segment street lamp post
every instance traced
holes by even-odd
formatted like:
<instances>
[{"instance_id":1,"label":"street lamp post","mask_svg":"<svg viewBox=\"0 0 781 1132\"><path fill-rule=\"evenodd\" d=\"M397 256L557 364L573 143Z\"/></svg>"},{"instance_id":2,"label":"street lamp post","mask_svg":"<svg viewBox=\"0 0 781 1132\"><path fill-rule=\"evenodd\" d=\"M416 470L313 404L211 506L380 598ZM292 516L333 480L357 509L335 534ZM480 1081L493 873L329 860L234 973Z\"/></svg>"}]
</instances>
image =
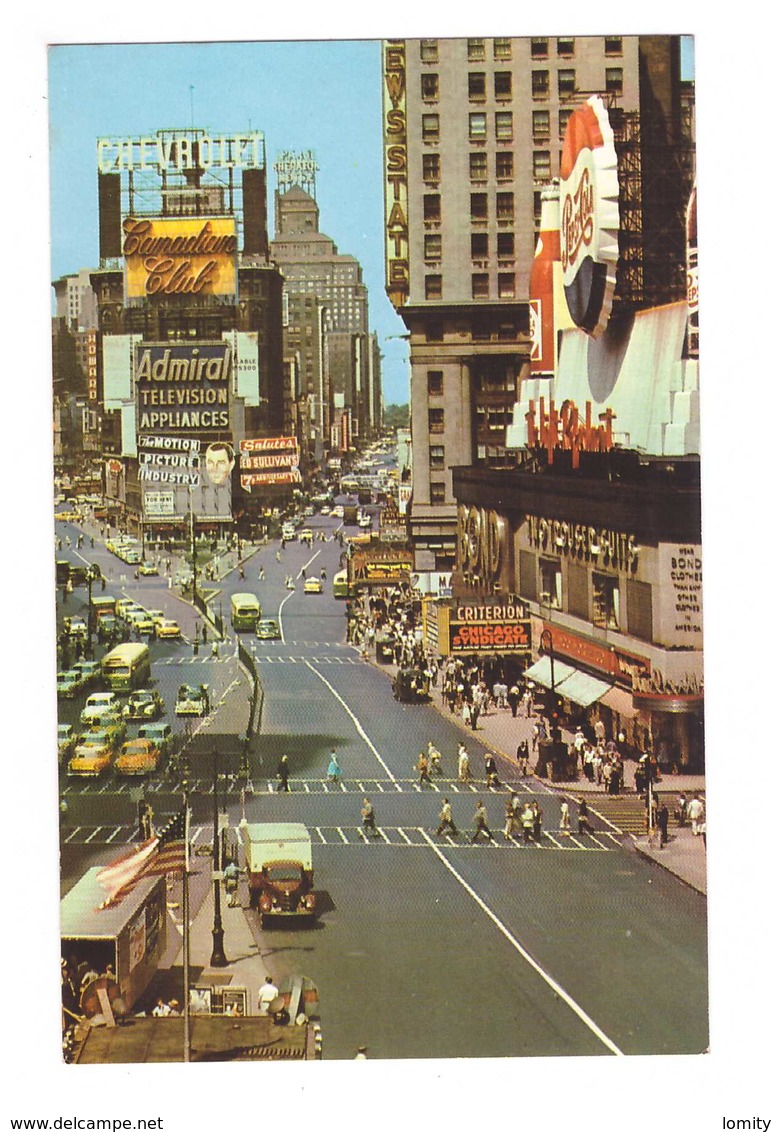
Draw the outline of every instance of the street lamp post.
<instances>
[{"instance_id":1,"label":"street lamp post","mask_svg":"<svg viewBox=\"0 0 781 1132\"><path fill-rule=\"evenodd\" d=\"M550 662L549 720L551 729L551 741L560 742L560 731L555 722L556 716L555 703L556 705L555 680L554 651L552 634L550 630L544 628L540 635L540 647L543 651L547 649Z\"/></svg>"},{"instance_id":2,"label":"street lamp post","mask_svg":"<svg viewBox=\"0 0 781 1132\"><path fill-rule=\"evenodd\" d=\"M93 654L92 641L93 624L94 612L92 602L92 589L93 583L100 575L100 570L97 565L91 564L87 571L88 602L87 615L87 628L86 655L90 660Z\"/></svg>"},{"instance_id":3,"label":"street lamp post","mask_svg":"<svg viewBox=\"0 0 781 1132\"><path fill-rule=\"evenodd\" d=\"M224 934L221 915L221 889L222 873L220 866L219 808L218 803L218 756L216 748L213 753L213 795L214 799L213 816L213 882L214 902L213 945L210 963L212 967L221 968L229 965L224 950Z\"/></svg>"}]
</instances>

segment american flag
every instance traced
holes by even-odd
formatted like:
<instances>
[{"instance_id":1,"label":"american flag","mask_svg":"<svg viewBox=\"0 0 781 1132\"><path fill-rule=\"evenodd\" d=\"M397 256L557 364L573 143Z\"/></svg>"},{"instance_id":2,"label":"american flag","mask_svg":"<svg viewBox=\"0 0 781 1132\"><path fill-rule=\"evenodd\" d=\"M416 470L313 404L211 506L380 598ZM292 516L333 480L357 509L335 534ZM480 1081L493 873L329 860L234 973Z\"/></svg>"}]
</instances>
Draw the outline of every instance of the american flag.
<instances>
[{"instance_id":1,"label":"american flag","mask_svg":"<svg viewBox=\"0 0 781 1132\"><path fill-rule=\"evenodd\" d=\"M170 819L158 835L147 840L129 852L122 855L103 868L97 875L97 881L107 894L101 908L115 905L131 892L142 878L148 876L161 875L185 869L185 844L186 814L183 810Z\"/></svg>"}]
</instances>

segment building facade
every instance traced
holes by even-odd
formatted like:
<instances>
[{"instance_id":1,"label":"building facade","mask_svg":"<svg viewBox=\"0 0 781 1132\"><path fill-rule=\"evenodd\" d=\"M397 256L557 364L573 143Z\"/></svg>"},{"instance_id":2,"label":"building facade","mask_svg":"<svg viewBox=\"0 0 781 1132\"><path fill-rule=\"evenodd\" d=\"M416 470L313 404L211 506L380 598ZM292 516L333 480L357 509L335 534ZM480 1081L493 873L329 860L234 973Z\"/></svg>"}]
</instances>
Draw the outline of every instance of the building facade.
<instances>
[{"instance_id":1,"label":"building facade","mask_svg":"<svg viewBox=\"0 0 781 1132\"><path fill-rule=\"evenodd\" d=\"M675 37L556 37L385 41L384 48L384 139L386 203L386 290L410 331L411 396L414 470L410 528L418 570L448 569L455 559L456 501L450 469L455 466L510 467L517 461L504 439L530 358L529 282L545 187L558 173L566 127L573 110L595 91L604 94L622 131L622 176L634 185L634 197L627 196L624 241L634 252L625 256L618 291L634 306L678 298L684 294L683 253L684 191L658 152L675 144L685 127L678 41ZM663 225L672 231L665 240L642 237ZM677 292L670 290L671 274L677 270Z\"/></svg>"}]
</instances>

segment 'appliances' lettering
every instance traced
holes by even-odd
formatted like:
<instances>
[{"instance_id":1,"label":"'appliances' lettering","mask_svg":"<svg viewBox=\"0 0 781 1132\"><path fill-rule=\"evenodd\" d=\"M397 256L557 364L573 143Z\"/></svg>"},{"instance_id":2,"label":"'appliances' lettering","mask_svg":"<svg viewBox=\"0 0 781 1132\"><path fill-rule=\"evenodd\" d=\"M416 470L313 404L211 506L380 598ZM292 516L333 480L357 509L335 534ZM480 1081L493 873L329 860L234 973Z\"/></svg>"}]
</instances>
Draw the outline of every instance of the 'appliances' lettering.
<instances>
[{"instance_id":1,"label":"'appliances' lettering","mask_svg":"<svg viewBox=\"0 0 781 1132\"><path fill-rule=\"evenodd\" d=\"M565 270L574 264L581 248L591 244L594 232L594 191L590 178L589 168L585 167L574 193L565 195L562 207L561 230L562 237L561 256Z\"/></svg>"}]
</instances>

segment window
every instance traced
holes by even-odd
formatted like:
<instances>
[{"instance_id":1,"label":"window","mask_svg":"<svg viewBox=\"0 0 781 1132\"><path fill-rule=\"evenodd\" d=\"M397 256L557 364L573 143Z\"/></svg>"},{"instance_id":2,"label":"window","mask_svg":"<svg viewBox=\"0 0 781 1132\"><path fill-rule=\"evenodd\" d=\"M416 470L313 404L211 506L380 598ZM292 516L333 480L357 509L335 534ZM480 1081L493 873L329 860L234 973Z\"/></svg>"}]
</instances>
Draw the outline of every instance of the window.
<instances>
[{"instance_id":1,"label":"window","mask_svg":"<svg viewBox=\"0 0 781 1132\"><path fill-rule=\"evenodd\" d=\"M548 54L548 37L532 37L531 42L531 58L547 58Z\"/></svg>"},{"instance_id":2,"label":"window","mask_svg":"<svg viewBox=\"0 0 781 1132\"><path fill-rule=\"evenodd\" d=\"M436 101L439 96L439 77L437 73L433 72L424 72L421 76L421 96L424 101Z\"/></svg>"},{"instance_id":3,"label":"window","mask_svg":"<svg viewBox=\"0 0 781 1132\"><path fill-rule=\"evenodd\" d=\"M444 433L444 408L431 408L428 410L429 426L429 433L436 434Z\"/></svg>"},{"instance_id":4,"label":"window","mask_svg":"<svg viewBox=\"0 0 781 1132\"><path fill-rule=\"evenodd\" d=\"M422 62L438 62L438 41L435 39L424 39L420 41L420 57Z\"/></svg>"},{"instance_id":5,"label":"window","mask_svg":"<svg viewBox=\"0 0 781 1132\"><path fill-rule=\"evenodd\" d=\"M472 298L489 298L489 275L480 273L482 274L472 274Z\"/></svg>"},{"instance_id":6,"label":"window","mask_svg":"<svg viewBox=\"0 0 781 1132\"><path fill-rule=\"evenodd\" d=\"M441 469L445 467L445 449L443 445L432 445L429 449L429 467Z\"/></svg>"},{"instance_id":7,"label":"window","mask_svg":"<svg viewBox=\"0 0 781 1132\"><path fill-rule=\"evenodd\" d=\"M510 220L514 219L514 192L498 192L496 195L496 211L497 219L502 220Z\"/></svg>"},{"instance_id":8,"label":"window","mask_svg":"<svg viewBox=\"0 0 781 1132\"><path fill-rule=\"evenodd\" d=\"M592 575L592 618L594 625L610 629L617 629L619 625L619 592L618 579L607 575L600 574L594 571Z\"/></svg>"},{"instance_id":9,"label":"window","mask_svg":"<svg viewBox=\"0 0 781 1132\"><path fill-rule=\"evenodd\" d=\"M533 153L533 174L535 179L542 180L549 180L551 171L551 158L550 151L544 150L535 150Z\"/></svg>"},{"instance_id":10,"label":"window","mask_svg":"<svg viewBox=\"0 0 781 1132\"><path fill-rule=\"evenodd\" d=\"M632 579L626 579L626 603L627 631L630 635L651 642L653 638L653 608L652 585Z\"/></svg>"},{"instance_id":11,"label":"window","mask_svg":"<svg viewBox=\"0 0 781 1132\"><path fill-rule=\"evenodd\" d=\"M467 39L467 58L469 62L477 61L485 60L485 43L484 39Z\"/></svg>"},{"instance_id":12,"label":"window","mask_svg":"<svg viewBox=\"0 0 781 1132\"><path fill-rule=\"evenodd\" d=\"M441 199L440 194L424 194L423 201L423 213L425 221L439 221L441 218Z\"/></svg>"},{"instance_id":13,"label":"window","mask_svg":"<svg viewBox=\"0 0 781 1132\"><path fill-rule=\"evenodd\" d=\"M572 109L566 109L562 110L559 110L558 118L559 124L559 138L563 139L565 135L570 116L573 112Z\"/></svg>"},{"instance_id":14,"label":"window","mask_svg":"<svg viewBox=\"0 0 781 1132\"><path fill-rule=\"evenodd\" d=\"M488 232L473 232L471 235L471 255L473 259L486 259L488 256Z\"/></svg>"},{"instance_id":15,"label":"window","mask_svg":"<svg viewBox=\"0 0 781 1132\"><path fill-rule=\"evenodd\" d=\"M546 110L536 110L532 112L532 134L535 141L548 139L550 135L550 113Z\"/></svg>"},{"instance_id":16,"label":"window","mask_svg":"<svg viewBox=\"0 0 781 1132\"><path fill-rule=\"evenodd\" d=\"M503 150L496 153L496 177L500 180L512 179L514 175L514 156L512 150Z\"/></svg>"},{"instance_id":17,"label":"window","mask_svg":"<svg viewBox=\"0 0 781 1132\"><path fill-rule=\"evenodd\" d=\"M532 72L532 97L535 99L547 99L549 95L549 75L548 71L536 70Z\"/></svg>"},{"instance_id":18,"label":"window","mask_svg":"<svg viewBox=\"0 0 781 1132\"><path fill-rule=\"evenodd\" d=\"M475 341L489 341L491 336L492 319L480 314L475 314L472 319L472 339ZM487 276L483 277L487 280Z\"/></svg>"},{"instance_id":19,"label":"window","mask_svg":"<svg viewBox=\"0 0 781 1132\"><path fill-rule=\"evenodd\" d=\"M427 260L437 260L441 259L442 241L441 234L437 233L431 234L426 233L424 237L424 258Z\"/></svg>"},{"instance_id":20,"label":"window","mask_svg":"<svg viewBox=\"0 0 781 1132\"><path fill-rule=\"evenodd\" d=\"M470 168L470 179L475 180L486 180L488 171L488 163L486 151L481 150L470 152L469 158Z\"/></svg>"},{"instance_id":21,"label":"window","mask_svg":"<svg viewBox=\"0 0 781 1132\"><path fill-rule=\"evenodd\" d=\"M513 140L513 117L512 112L502 111L504 112L496 112L495 117L495 134L497 141Z\"/></svg>"},{"instance_id":22,"label":"window","mask_svg":"<svg viewBox=\"0 0 781 1132\"><path fill-rule=\"evenodd\" d=\"M499 232L497 235L497 255L501 258L509 258L514 257L515 251L515 240L514 233L510 232Z\"/></svg>"},{"instance_id":23,"label":"window","mask_svg":"<svg viewBox=\"0 0 781 1132\"><path fill-rule=\"evenodd\" d=\"M501 299L510 299L515 297L515 277L514 273L500 273L498 275L498 297Z\"/></svg>"},{"instance_id":24,"label":"window","mask_svg":"<svg viewBox=\"0 0 781 1132\"><path fill-rule=\"evenodd\" d=\"M469 113L469 136L470 140L485 139L487 130L487 117L485 113Z\"/></svg>"},{"instance_id":25,"label":"window","mask_svg":"<svg viewBox=\"0 0 781 1132\"><path fill-rule=\"evenodd\" d=\"M510 38L495 38L493 41L493 52L495 60L508 60L512 58L512 46Z\"/></svg>"},{"instance_id":26,"label":"window","mask_svg":"<svg viewBox=\"0 0 781 1132\"><path fill-rule=\"evenodd\" d=\"M575 94L575 71L572 69L563 69L558 71L558 92L561 97L567 97Z\"/></svg>"},{"instance_id":27,"label":"window","mask_svg":"<svg viewBox=\"0 0 781 1132\"><path fill-rule=\"evenodd\" d=\"M541 193L538 191L533 191L533 214L535 221L539 222L541 218Z\"/></svg>"},{"instance_id":28,"label":"window","mask_svg":"<svg viewBox=\"0 0 781 1132\"><path fill-rule=\"evenodd\" d=\"M486 193L472 193L470 196L470 212L472 220L487 220L488 216L488 198Z\"/></svg>"},{"instance_id":29,"label":"window","mask_svg":"<svg viewBox=\"0 0 781 1132\"><path fill-rule=\"evenodd\" d=\"M606 75L605 82L606 91L619 96L623 94L623 68L607 68L605 74Z\"/></svg>"},{"instance_id":30,"label":"window","mask_svg":"<svg viewBox=\"0 0 781 1132\"><path fill-rule=\"evenodd\" d=\"M444 391L444 376L443 371L435 370L427 370L427 390L429 396L442 396Z\"/></svg>"},{"instance_id":31,"label":"window","mask_svg":"<svg viewBox=\"0 0 781 1132\"><path fill-rule=\"evenodd\" d=\"M623 54L623 39L619 36L606 36L604 40L604 55L619 56Z\"/></svg>"},{"instance_id":32,"label":"window","mask_svg":"<svg viewBox=\"0 0 781 1132\"><path fill-rule=\"evenodd\" d=\"M425 141L435 140L439 139L439 114L424 114L422 117L422 136Z\"/></svg>"},{"instance_id":33,"label":"window","mask_svg":"<svg viewBox=\"0 0 781 1132\"><path fill-rule=\"evenodd\" d=\"M445 504L445 484L442 482L432 481L430 484L430 503L434 505Z\"/></svg>"},{"instance_id":34,"label":"window","mask_svg":"<svg viewBox=\"0 0 781 1132\"><path fill-rule=\"evenodd\" d=\"M512 95L512 74L508 71L498 71L494 73L494 94L497 99L510 98Z\"/></svg>"},{"instance_id":35,"label":"window","mask_svg":"<svg viewBox=\"0 0 781 1132\"><path fill-rule=\"evenodd\" d=\"M425 296L427 300L432 300L441 299L442 295L442 276L438 274L425 275Z\"/></svg>"},{"instance_id":36,"label":"window","mask_svg":"<svg viewBox=\"0 0 781 1132\"><path fill-rule=\"evenodd\" d=\"M539 564L540 584L539 601L540 605L547 609L562 610L562 577L561 566L558 561L541 558Z\"/></svg>"},{"instance_id":37,"label":"window","mask_svg":"<svg viewBox=\"0 0 781 1132\"><path fill-rule=\"evenodd\" d=\"M557 53L560 57L567 56L572 56L574 53L574 41L573 37L559 37L557 40Z\"/></svg>"},{"instance_id":38,"label":"window","mask_svg":"<svg viewBox=\"0 0 781 1132\"><path fill-rule=\"evenodd\" d=\"M423 181L439 182L440 178L441 161L439 153L424 153L422 159Z\"/></svg>"},{"instance_id":39,"label":"window","mask_svg":"<svg viewBox=\"0 0 781 1132\"><path fill-rule=\"evenodd\" d=\"M444 329L441 320L437 319L427 319L425 327L425 336L426 342L442 342L444 339Z\"/></svg>"},{"instance_id":40,"label":"window","mask_svg":"<svg viewBox=\"0 0 781 1132\"><path fill-rule=\"evenodd\" d=\"M468 95L470 100L484 100L486 95L486 77L485 73L479 72L470 72L468 75Z\"/></svg>"}]
</instances>

